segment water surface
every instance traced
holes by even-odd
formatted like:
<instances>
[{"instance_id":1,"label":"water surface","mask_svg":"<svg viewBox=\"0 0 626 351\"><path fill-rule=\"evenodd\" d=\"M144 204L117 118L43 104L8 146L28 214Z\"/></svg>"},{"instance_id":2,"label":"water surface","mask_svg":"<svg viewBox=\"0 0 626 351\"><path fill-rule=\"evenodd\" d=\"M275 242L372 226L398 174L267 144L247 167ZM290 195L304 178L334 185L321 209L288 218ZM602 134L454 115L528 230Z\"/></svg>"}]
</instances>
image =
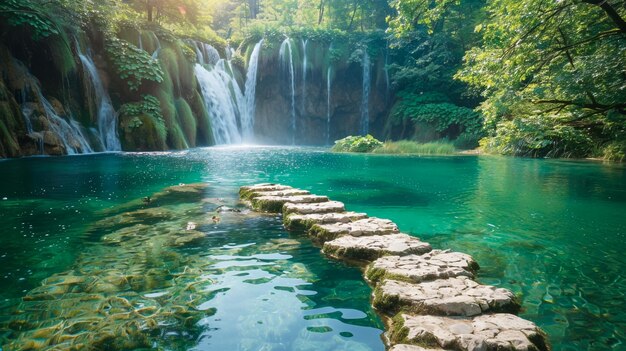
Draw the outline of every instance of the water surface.
<instances>
[{"instance_id":1,"label":"water surface","mask_svg":"<svg viewBox=\"0 0 626 351\"><path fill-rule=\"evenodd\" d=\"M331 154L317 148L262 148L212 148L170 153L98 155L57 158L35 158L0 162L0 211L0 277L3 321L20 299L47 277L73 269L73 265L85 259L80 250L102 250L103 231L93 230L93 223L107 217L106 210L180 183L208 182L211 186L200 203L170 207L178 216L161 224L173 228L211 212L222 201L234 206L238 186L268 181L292 185L345 202L348 209L394 220L402 230L422 238L439 248L451 248L472 254L482 266L478 280L511 289L523 299L523 316L537 323L548 332L555 350L618 350L626 348L626 318L624 268L626 264L626 171L622 166L584 162L488 157L409 157ZM381 350L380 322L369 306L369 288L362 282L359 270L323 258L307 239L291 236L282 229L278 217L248 217L198 228L206 237L187 246L164 251L163 256L179 255L174 269L184 269L180 261L199 269L193 276L193 281L203 281L195 308L206 312L184 336L184 328L160 335L156 339L183 338L185 343L168 343L201 350L222 349L249 349L261 342L271 349L348 349ZM164 278L164 286L175 289L177 280Z\"/></svg>"}]
</instances>

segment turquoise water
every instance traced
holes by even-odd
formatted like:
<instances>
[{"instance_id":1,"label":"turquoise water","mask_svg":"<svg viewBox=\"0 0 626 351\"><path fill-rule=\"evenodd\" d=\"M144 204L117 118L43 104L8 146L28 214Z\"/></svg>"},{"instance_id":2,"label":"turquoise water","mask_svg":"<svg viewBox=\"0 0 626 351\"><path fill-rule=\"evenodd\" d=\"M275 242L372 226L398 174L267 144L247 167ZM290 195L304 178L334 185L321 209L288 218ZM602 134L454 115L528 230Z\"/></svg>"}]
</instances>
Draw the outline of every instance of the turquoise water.
<instances>
[{"instance_id":1,"label":"turquoise water","mask_svg":"<svg viewBox=\"0 0 626 351\"><path fill-rule=\"evenodd\" d=\"M180 183L208 182L211 186L201 198L180 206L175 203L164 205L176 215L166 218L142 218L152 239L163 237L155 228L178 228L190 221L202 222L202 217L223 202L234 207L238 186L263 181L279 182L302 188L345 202L348 209L394 220L402 229L440 248L451 248L472 254L481 265L479 280L511 289L523 299L522 316L534 321L548 332L555 350L626 350L626 282L622 275L626 264L626 171L623 166L584 162L486 157L406 157L367 155L338 155L311 148L211 148L171 153L99 155L58 158L35 158L0 162L0 276L1 321L11 320L10 311L45 278L82 266L99 265L88 258L113 256L101 238L120 228L103 229L92 225L138 209L121 205ZM151 339L168 347L204 349L249 349L261 343L273 350L332 350L381 350L381 323L369 306L369 288L362 282L359 270L324 259L306 239L291 236L281 228L279 218L248 216L228 218L226 214L219 225L201 225L198 230L206 236L185 246L159 250L158 255L173 274L161 276L159 282L141 293L157 293L170 289L175 301L193 299L192 309L204 314L190 314L193 323L171 328L161 325ZM191 281L200 285L194 295L179 287ZM141 254L136 250L126 249L120 259ZM5 338L16 338L6 327L1 330ZM190 275L180 280L179 272Z\"/></svg>"}]
</instances>

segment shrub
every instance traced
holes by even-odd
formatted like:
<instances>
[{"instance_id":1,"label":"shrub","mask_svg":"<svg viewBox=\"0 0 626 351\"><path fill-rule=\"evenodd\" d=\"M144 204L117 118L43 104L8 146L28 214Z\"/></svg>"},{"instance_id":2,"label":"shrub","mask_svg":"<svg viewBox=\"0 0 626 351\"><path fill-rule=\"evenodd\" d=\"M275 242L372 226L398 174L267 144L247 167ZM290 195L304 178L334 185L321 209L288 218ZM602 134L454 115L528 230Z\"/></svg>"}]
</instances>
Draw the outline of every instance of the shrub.
<instances>
[{"instance_id":1,"label":"shrub","mask_svg":"<svg viewBox=\"0 0 626 351\"><path fill-rule=\"evenodd\" d=\"M438 141L426 143L419 143L412 141L402 140L404 141L390 142L385 142L384 145L374 150L373 153L380 154L406 154L429 155L449 155L454 154L456 150L453 144L447 141Z\"/></svg>"},{"instance_id":2,"label":"shrub","mask_svg":"<svg viewBox=\"0 0 626 351\"><path fill-rule=\"evenodd\" d=\"M106 50L109 57L115 66L121 79L126 81L131 91L137 91L144 80L162 83L164 73L158 60L155 60L144 51L125 41L114 37L111 37L106 40Z\"/></svg>"},{"instance_id":3,"label":"shrub","mask_svg":"<svg viewBox=\"0 0 626 351\"><path fill-rule=\"evenodd\" d=\"M333 146L332 151L337 152L355 152L362 153L371 152L377 148L381 147L384 144L370 135L364 136L349 136L340 140L335 141L335 145Z\"/></svg>"}]
</instances>

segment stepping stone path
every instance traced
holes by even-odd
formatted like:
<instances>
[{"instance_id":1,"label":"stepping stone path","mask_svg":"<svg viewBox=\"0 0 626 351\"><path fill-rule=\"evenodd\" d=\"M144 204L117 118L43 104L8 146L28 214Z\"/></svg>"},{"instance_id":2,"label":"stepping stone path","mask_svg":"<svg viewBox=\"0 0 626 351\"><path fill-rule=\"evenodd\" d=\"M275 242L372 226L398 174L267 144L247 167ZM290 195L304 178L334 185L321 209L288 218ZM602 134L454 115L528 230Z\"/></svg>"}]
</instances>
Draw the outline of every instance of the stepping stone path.
<instances>
[{"instance_id":1,"label":"stepping stone path","mask_svg":"<svg viewBox=\"0 0 626 351\"><path fill-rule=\"evenodd\" d=\"M333 213L344 212L345 208L343 203L335 201L327 201L329 202L317 203L287 203L282 207L283 215L288 215L293 213L298 214L320 214Z\"/></svg>"},{"instance_id":2,"label":"stepping stone path","mask_svg":"<svg viewBox=\"0 0 626 351\"><path fill-rule=\"evenodd\" d=\"M519 312L519 305L516 301L514 296L509 290L480 284L466 277L461 277L442 279L415 284L394 280L386 279L376 287L373 304L377 309L392 313L397 313L404 307L412 312L419 314L424 314L454 316L474 316L489 312Z\"/></svg>"},{"instance_id":3,"label":"stepping stone path","mask_svg":"<svg viewBox=\"0 0 626 351\"><path fill-rule=\"evenodd\" d=\"M374 261L367 266L364 276L375 286L373 304L382 313L388 315L387 337L391 351L546 351L550 349L546 335L533 323L508 313L516 313L520 307L513 294L505 289L480 284L472 280L479 267L470 255L448 250L432 250L429 244L409 235L400 233L397 225L386 219L370 218L364 213L346 212L343 203L329 200L326 196L312 195L307 191L278 184L265 183L240 188L240 197L255 210L274 213L282 213L285 227L289 230L305 231L315 241L324 242L323 252L331 257L360 263Z\"/></svg>"},{"instance_id":4,"label":"stepping stone path","mask_svg":"<svg viewBox=\"0 0 626 351\"><path fill-rule=\"evenodd\" d=\"M340 213L321 213L323 214L315 213L302 215L293 213L284 217L284 225L289 230L308 230L315 224L345 223L347 223L367 218L367 214L363 213L349 212L342 212Z\"/></svg>"},{"instance_id":5,"label":"stepping stone path","mask_svg":"<svg viewBox=\"0 0 626 351\"><path fill-rule=\"evenodd\" d=\"M381 235L358 237L344 236L331 241L324 242L323 252L332 257L339 259L363 260L370 261L387 255L402 256L413 254L423 254L432 250L430 244L421 241L417 238L404 234L392 234L388 235Z\"/></svg>"},{"instance_id":6,"label":"stepping stone path","mask_svg":"<svg viewBox=\"0 0 626 351\"><path fill-rule=\"evenodd\" d=\"M340 236L349 235L354 237L378 235L383 235L399 233L397 225L390 220L377 218L368 218L346 223L316 224L311 227L308 233L319 241L325 241L332 240Z\"/></svg>"},{"instance_id":7,"label":"stepping stone path","mask_svg":"<svg viewBox=\"0 0 626 351\"><path fill-rule=\"evenodd\" d=\"M478 264L474 261L472 257L466 254L444 250L434 250L422 255L396 256L389 256L383 257L375 261L367 268L366 275L368 279L374 282L378 282L385 278L401 280L416 283L430 280L450 278L462 276L473 278L475 272L478 268Z\"/></svg>"},{"instance_id":8,"label":"stepping stone path","mask_svg":"<svg viewBox=\"0 0 626 351\"><path fill-rule=\"evenodd\" d=\"M477 351L481 350L508 351L548 351L545 334L533 323L511 314L501 314L483 315L472 318L461 318L441 317L425 315L420 317L406 314L400 314L395 317L390 333L392 342L413 343L455 350L468 350Z\"/></svg>"}]
</instances>

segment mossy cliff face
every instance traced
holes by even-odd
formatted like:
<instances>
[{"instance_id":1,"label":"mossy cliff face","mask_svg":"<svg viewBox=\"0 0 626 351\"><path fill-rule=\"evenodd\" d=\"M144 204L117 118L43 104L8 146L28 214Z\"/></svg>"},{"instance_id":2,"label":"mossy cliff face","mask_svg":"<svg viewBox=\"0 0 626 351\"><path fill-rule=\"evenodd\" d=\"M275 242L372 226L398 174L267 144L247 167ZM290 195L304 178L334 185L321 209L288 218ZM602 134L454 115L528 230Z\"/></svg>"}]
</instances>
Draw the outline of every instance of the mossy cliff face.
<instances>
[{"instance_id":1,"label":"mossy cliff face","mask_svg":"<svg viewBox=\"0 0 626 351\"><path fill-rule=\"evenodd\" d=\"M117 117L116 130L124 151L150 151L180 149L213 144L211 126L194 72L196 61L193 41L179 38L157 26L121 28L115 33L103 32L97 24L87 24L83 33L61 33L44 41L30 36L28 31L20 32L18 27L3 27L8 32L0 38L0 157L17 157L35 155L57 155L103 151L104 147L98 136L99 97L85 65L87 59L92 63L104 89L108 93Z\"/></svg>"}]
</instances>

